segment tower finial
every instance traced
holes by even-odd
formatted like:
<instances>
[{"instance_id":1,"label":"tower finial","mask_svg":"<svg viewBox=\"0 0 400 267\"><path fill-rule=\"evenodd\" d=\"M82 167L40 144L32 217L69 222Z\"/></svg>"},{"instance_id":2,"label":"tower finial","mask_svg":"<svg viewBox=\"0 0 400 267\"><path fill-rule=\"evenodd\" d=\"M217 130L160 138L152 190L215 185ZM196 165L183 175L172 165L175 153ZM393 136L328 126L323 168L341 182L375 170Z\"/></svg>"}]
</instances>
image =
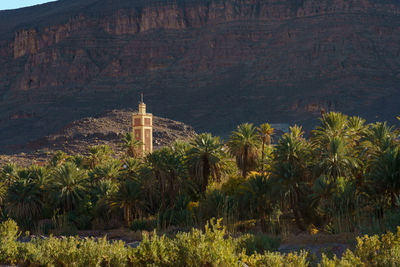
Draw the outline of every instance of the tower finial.
<instances>
[{"instance_id":1,"label":"tower finial","mask_svg":"<svg viewBox=\"0 0 400 267\"><path fill-rule=\"evenodd\" d=\"M141 103L144 103L143 98L143 91L141 94Z\"/></svg>"}]
</instances>

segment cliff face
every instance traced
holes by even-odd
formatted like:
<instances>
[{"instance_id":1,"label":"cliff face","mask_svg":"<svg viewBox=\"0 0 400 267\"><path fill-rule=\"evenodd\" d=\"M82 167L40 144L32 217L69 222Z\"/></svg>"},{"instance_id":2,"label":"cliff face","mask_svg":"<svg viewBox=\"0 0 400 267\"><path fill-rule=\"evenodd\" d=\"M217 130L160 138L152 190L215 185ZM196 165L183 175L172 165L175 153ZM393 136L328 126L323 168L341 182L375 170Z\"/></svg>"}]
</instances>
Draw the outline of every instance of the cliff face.
<instances>
[{"instance_id":1,"label":"cliff face","mask_svg":"<svg viewBox=\"0 0 400 267\"><path fill-rule=\"evenodd\" d=\"M258 0L246 0L242 1L228 0L223 1L216 0L212 1L201 1L197 4L185 5L185 1L181 2L173 1L164 3L155 1L148 7L125 9L118 9L111 15L93 20L91 16L85 16L83 11L66 23L46 27L39 32L34 29L23 29L15 32L14 43L14 58L36 53L40 50L58 43L63 40L86 29L105 32L114 35L138 34L156 29L171 30L180 30L195 27L202 27L235 21L246 20L258 20L269 21L274 20L283 21L288 19L335 15L342 13L346 13L350 16L354 14L382 13L382 15L400 15L400 5L390 1L352 0L333 0L329 1L311 0L283 0L279 1L271 0L264 1Z\"/></svg>"},{"instance_id":2,"label":"cliff face","mask_svg":"<svg viewBox=\"0 0 400 267\"><path fill-rule=\"evenodd\" d=\"M225 134L242 121L313 124L321 108L362 115L371 120L393 120L400 100L399 80L400 76L400 2L388 0L181 0L174 1L109 0L60 0L54 3L14 11L0 12L0 109L0 146L22 143L53 132L68 122L109 109L136 106L138 93L144 91L149 109L155 114L180 120L193 125L197 130Z\"/></svg>"}]
</instances>

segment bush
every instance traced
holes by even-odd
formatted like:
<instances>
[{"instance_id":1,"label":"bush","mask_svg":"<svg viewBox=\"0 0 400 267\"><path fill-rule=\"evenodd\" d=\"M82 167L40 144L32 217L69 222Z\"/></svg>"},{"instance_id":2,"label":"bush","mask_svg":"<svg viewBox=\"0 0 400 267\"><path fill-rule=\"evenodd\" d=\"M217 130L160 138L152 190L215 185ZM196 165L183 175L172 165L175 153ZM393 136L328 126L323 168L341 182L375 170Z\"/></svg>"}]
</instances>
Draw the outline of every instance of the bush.
<instances>
[{"instance_id":1,"label":"bush","mask_svg":"<svg viewBox=\"0 0 400 267\"><path fill-rule=\"evenodd\" d=\"M276 252L272 252L261 254L255 254L243 258L242 262L251 267L259 267L263 266L267 267L279 267L283 266L288 267L302 267L309 266L307 260L308 252L303 251L299 253L288 253L287 255Z\"/></svg>"},{"instance_id":2,"label":"bush","mask_svg":"<svg viewBox=\"0 0 400 267\"><path fill-rule=\"evenodd\" d=\"M276 237L271 237L267 235L260 233L256 235L248 234L246 234L238 238L236 241L237 250L242 252L243 248L248 256L254 253L259 253L263 254L264 252L271 251L275 251L279 248L280 244L280 239Z\"/></svg>"},{"instance_id":3,"label":"bush","mask_svg":"<svg viewBox=\"0 0 400 267\"><path fill-rule=\"evenodd\" d=\"M400 226L397 229L397 234L389 233L380 236L376 235L370 236L366 235L362 237L357 238L357 245L354 252L347 250L340 260L336 257L330 259L325 255L323 255L321 266L392 266L400 266Z\"/></svg>"},{"instance_id":4,"label":"bush","mask_svg":"<svg viewBox=\"0 0 400 267\"><path fill-rule=\"evenodd\" d=\"M176 248L171 240L164 235L160 237L154 232L153 236L150 239L147 235L143 235L143 239L137 249L133 250L129 253L129 262L134 266L174 266L177 258L176 252Z\"/></svg>"},{"instance_id":5,"label":"bush","mask_svg":"<svg viewBox=\"0 0 400 267\"><path fill-rule=\"evenodd\" d=\"M240 254L237 254L235 250L236 249L234 241L230 238L224 238L226 232L224 227L221 226L221 218L215 222L213 218L206 224L204 234L202 231L195 229L188 233L181 233L176 236L173 241L178 250L177 266L240 266L239 261Z\"/></svg>"},{"instance_id":6,"label":"bush","mask_svg":"<svg viewBox=\"0 0 400 267\"><path fill-rule=\"evenodd\" d=\"M125 243L121 241L111 243L104 238L98 239L88 238L82 239L78 237L66 237L60 238L51 237L44 239L35 239L28 243L20 243L20 250L23 256L20 261L23 265L32 266L38 266L42 265L49 266L127 266L128 250L125 246Z\"/></svg>"},{"instance_id":7,"label":"bush","mask_svg":"<svg viewBox=\"0 0 400 267\"><path fill-rule=\"evenodd\" d=\"M16 241L20 234L17 223L10 219L0 224L0 263L7 264L15 264L18 257L18 242Z\"/></svg>"},{"instance_id":8,"label":"bush","mask_svg":"<svg viewBox=\"0 0 400 267\"><path fill-rule=\"evenodd\" d=\"M134 266L239 266L239 257L235 250L235 244L231 238L224 238L225 230L220 224L221 220L216 221L212 220L206 226L204 232L194 228L190 233L178 233L174 239L167 238L165 235L159 237L155 234L150 238L144 236L143 240L136 250L132 252L131 261Z\"/></svg>"},{"instance_id":9,"label":"bush","mask_svg":"<svg viewBox=\"0 0 400 267\"><path fill-rule=\"evenodd\" d=\"M110 242L104 238L98 239L90 238L68 237L56 238L51 236L44 239L36 238L26 243L16 242L19 235L17 224L10 220L0 224L0 264L18 264L27 266L148 266L241 266L245 263L249 266L305 266L306 253L282 255L278 253L255 254L248 256L238 250L237 244L243 242L247 244L248 240L258 240L250 235L237 241L229 237L227 239L225 229L220 225L221 220L216 221L212 220L207 224L204 232L194 228L190 233L179 233L172 239L164 235L160 237L155 234L150 238L146 234L137 249L127 247L122 241Z\"/></svg>"},{"instance_id":10,"label":"bush","mask_svg":"<svg viewBox=\"0 0 400 267\"><path fill-rule=\"evenodd\" d=\"M57 238L51 236L44 239L36 238L26 243L16 241L19 235L18 227L14 221L9 220L0 224L0 264L18 264L24 266L151 266L197 266L201 267L224 266L242 266L246 265L250 267L263 266L309 266L308 252L281 254L277 252L264 252L269 249L276 249L280 241L263 235L245 235L235 240L226 236L225 228L220 225L221 220L216 221L212 220L207 224L204 231L193 229L187 233L179 233L173 238L154 235L150 238L145 235L143 240L137 248L131 248L121 241L110 242L104 238L97 239L91 238L67 237ZM348 250L339 260L335 255L332 259L323 253L319 266L400 266L400 227L397 234L389 233L379 236L366 236L358 238L355 252Z\"/></svg>"}]
</instances>

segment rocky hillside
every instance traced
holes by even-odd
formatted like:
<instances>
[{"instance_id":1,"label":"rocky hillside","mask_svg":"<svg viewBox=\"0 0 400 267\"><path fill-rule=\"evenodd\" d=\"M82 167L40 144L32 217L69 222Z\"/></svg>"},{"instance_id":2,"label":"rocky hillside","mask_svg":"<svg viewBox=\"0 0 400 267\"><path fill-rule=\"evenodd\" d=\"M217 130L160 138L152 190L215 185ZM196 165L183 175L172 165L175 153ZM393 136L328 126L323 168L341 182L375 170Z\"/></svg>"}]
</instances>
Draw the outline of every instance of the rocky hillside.
<instances>
[{"instance_id":1,"label":"rocky hillside","mask_svg":"<svg viewBox=\"0 0 400 267\"><path fill-rule=\"evenodd\" d=\"M16 152L8 155L0 155L0 164L12 160L24 165L30 164L35 161L38 162L44 161L51 157L58 149L69 154L87 154L89 146L104 144L108 145L113 148L117 155L123 152L120 146L120 140L125 133L132 131L132 120L131 118L133 110L113 110L100 115L96 117L87 117L73 122L65 126L58 132L38 139L22 145L11 147L10 150ZM164 146L170 145L177 140L190 141L196 134L193 128L180 122L158 117L153 117L153 134L154 150Z\"/></svg>"},{"instance_id":2,"label":"rocky hillside","mask_svg":"<svg viewBox=\"0 0 400 267\"><path fill-rule=\"evenodd\" d=\"M149 0L60 0L55 2L34 7L0 12L0 148L5 150L60 130L65 124L112 109L131 108L137 103L139 92L144 92L148 108L153 114L178 120L194 126L197 131L211 131L216 134L225 135L241 122L301 123L309 126L313 124L321 108L361 115L372 121L377 119L394 121L400 102L400 2L395 0Z\"/></svg>"}]
</instances>

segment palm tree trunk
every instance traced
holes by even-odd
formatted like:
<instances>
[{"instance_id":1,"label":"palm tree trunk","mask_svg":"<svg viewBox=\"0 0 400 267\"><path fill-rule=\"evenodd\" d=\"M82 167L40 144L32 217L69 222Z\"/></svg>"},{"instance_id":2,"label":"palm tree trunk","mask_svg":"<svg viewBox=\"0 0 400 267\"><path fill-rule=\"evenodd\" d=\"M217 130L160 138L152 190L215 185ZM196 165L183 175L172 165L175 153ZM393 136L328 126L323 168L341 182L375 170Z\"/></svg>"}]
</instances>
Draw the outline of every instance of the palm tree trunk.
<instances>
[{"instance_id":1,"label":"palm tree trunk","mask_svg":"<svg viewBox=\"0 0 400 267\"><path fill-rule=\"evenodd\" d=\"M248 166L247 162L248 154L248 149L245 149L244 153L243 162L243 167L242 174L245 179L247 175L247 164Z\"/></svg>"},{"instance_id":2,"label":"palm tree trunk","mask_svg":"<svg viewBox=\"0 0 400 267\"><path fill-rule=\"evenodd\" d=\"M265 143L263 139L262 144L262 160L261 164L262 162L261 166L262 164L261 170L263 174L264 171L264 164L265 150L264 152L265 148Z\"/></svg>"},{"instance_id":3,"label":"palm tree trunk","mask_svg":"<svg viewBox=\"0 0 400 267\"><path fill-rule=\"evenodd\" d=\"M161 207L160 207L162 211L165 211L165 207L166 205L164 188L161 176L160 174L156 175L158 176L159 185L160 189L161 203Z\"/></svg>"},{"instance_id":4,"label":"palm tree trunk","mask_svg":"<svg viewBox=\"0 0 400 267\"><path fill-rule=\"evenodd\" d=\"M391 193L391 200L392 208L395 208L397 206L396 199L396 194L393 190Z\"/></svg>"},{"instance_id":5,"label":"palm tree trunk","mask_svg":"<svg viewBox=\"0 0 400 267\"><path fill-rule=\"evenodd\" d=\"M261 217L260 220L262 232L266 232L267 230L266 216L266 214L263 207L264 206L258 205L258 213L259 213Z\"/></svg>"},{"instance_id":6,"label":"palm tree trunk","mask_svg":"<svg viewBox=\"0 0 400 267\"><path fill-rule=\"evenodd\" d=\"M150 208L153 208L154 207L153 202L153 197L150 191L147 192L150 204L150 206L149 204Z\"/></svg>"},{"instance_id":7,"label":"palm tree trunk","mask_svg":"<svg viewBox=\"0 0 400 267\"><path fill-rule=\"evenodd\" d=\"M169 193L170 203L174 203L175 197L177 193L175 190L174 186L174 182L176 181L175 175L176 174L172 173L169 178L169 185L170 183Z\"/></svg>"},{"instance_id":8,"label":"palm tree trunk","mask_svg":"<svg viewBox=\"0 0 400 267\"><path fill-rule=\"evenodd\" d=\"M299 229L303 231L307 230L306 229L306 228L303 223L301 219L301 217L296 206L297 205L292 205L292 208L295 219L295 222Z\"/></svg>"},{"instance_id":9,"label":"palm tree trunk","mask_svg":"<svg viewBox=\"0 0 400 267\"><path fill-rule=\"evenodd\" d=\"M129 224L128 211L126 206L124 206L124 218L126 226L129 227Z\"/></svg>"},{"instance_id":10,"label":"palm tree trunk","mask_svg":"<svg viewBox=\"0 0 400 267\"><path fill-rule=\"evenodd\" d=\"M306 229L302 220L301 217L300 213L297 206L297 202L293 197L291 193L290 198L290 205L293 212L293 214L295 218L295 222L299 229L303 231L307 230ZM297 193L295 192L294 192L295 194Z\"/></svg>"},{"instance_id":11,"label":"palm tree trunk","mask_svg":"<svg viewBox=\"0 0 400 267\"><path fill-rule=\"evenodd\" d=\"M203 169L203 175L202 180L203 178L202 185L202 192L204 198L205 196L205 192L207 187L210 174L210 168L208 160L204 160Z\"/></svg>"}]
</instances>

